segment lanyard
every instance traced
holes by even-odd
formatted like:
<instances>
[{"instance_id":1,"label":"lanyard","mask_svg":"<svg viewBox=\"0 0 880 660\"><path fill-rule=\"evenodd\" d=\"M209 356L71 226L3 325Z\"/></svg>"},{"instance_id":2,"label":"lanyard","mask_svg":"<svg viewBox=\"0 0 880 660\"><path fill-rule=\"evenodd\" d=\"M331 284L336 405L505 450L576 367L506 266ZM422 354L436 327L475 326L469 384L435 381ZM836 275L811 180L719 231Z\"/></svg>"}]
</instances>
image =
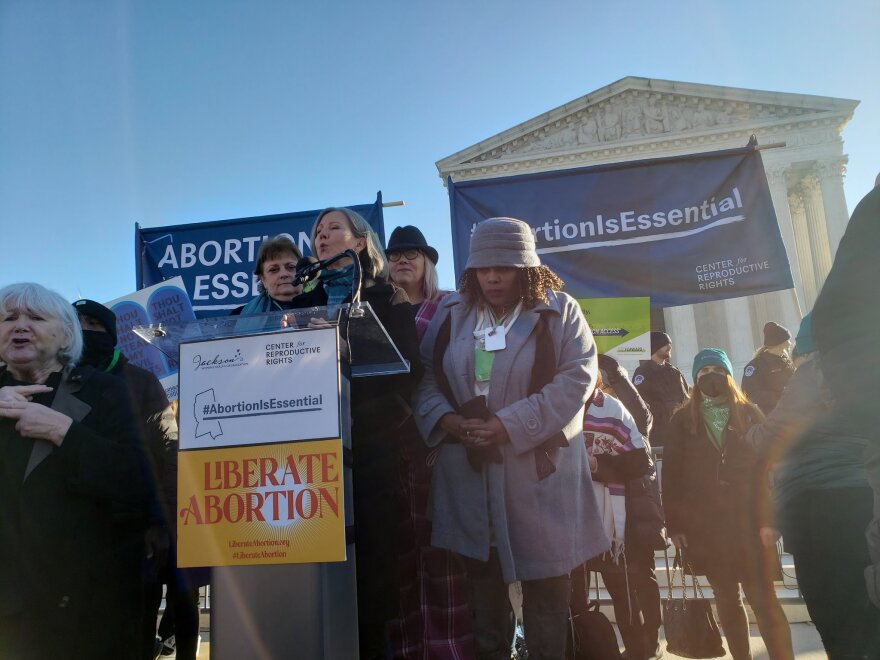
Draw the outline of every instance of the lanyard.
<instances>
[{"instance_id":1,"label":"lanyard","mask_svg":"<svg viewBox=\"0 0 880 660\"><path fill-rule=\"evenodd\" d=\"M490 307L480 307L477 320L476 328L474 333L475 337L478 341L482 339L482 331L487 328L495 328L502 327L505 335L518 318L522 308L522 302L521 299L512 310L498 319L496 319L493 312Z\"/></svg>"},{"instance_id":2,"label":"lanyard","mask_svg":"<svg viewBox=\"0 0 880 660\"><path fill-rule=\"evenodd\" d=\"M105 368L104 372L111 372L118 362L121 354L121 352L118 348L114 348L114 355L109 365Z\"/></svg>"}]
</instances>

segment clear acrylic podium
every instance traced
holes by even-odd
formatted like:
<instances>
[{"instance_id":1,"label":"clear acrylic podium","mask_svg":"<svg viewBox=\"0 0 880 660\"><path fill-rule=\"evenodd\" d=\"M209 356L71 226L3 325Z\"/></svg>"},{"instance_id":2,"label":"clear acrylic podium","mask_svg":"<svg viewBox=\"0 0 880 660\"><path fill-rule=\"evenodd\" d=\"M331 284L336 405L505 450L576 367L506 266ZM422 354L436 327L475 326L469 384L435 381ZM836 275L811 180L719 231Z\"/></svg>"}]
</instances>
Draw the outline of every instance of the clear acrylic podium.
<instances>
[{"instance_id":1,"label":"clear acrylic podium","mask_svg":"<svg viewBox=\"0 0 880 660\"><path fill-rule=\"evenodd\" d=\"M350 660L358 658L357 596L356 589L356 549L353 543L353 529L351 459L344 461L344 508L347 558L346 562L214 567L212 574L211 657L220 660L248 658L280 658ZM337 360L341 376L340 423L343 456L351 456L348 378L364 378L408 372L410 368L368 303L290 310L250 316L230 316L132 328L137 335L160 350L174 365L178 364L180 344L262 334L292 337L316 319L337 328L340 350ZM282 328L283 317L289 327Z\"/></svg>"}]
</instances>

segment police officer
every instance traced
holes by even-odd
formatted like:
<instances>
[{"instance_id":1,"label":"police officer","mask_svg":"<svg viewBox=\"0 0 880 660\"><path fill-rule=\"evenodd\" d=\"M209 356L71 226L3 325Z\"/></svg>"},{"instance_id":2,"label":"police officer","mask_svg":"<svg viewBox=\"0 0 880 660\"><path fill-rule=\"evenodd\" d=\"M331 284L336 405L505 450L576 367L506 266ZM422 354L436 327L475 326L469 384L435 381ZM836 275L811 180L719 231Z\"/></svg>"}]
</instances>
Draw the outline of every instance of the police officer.
<instances>
[{"instance_id":1,"label":"police officer","mask_svg":"<svg viewBox=\"0 0 880 660\"><path fill-rule=\"evenodd\" d=\"M672 348L672 343L668 334L654 331L650 333L652 355L650 360L641 360L633 376L633 383L650 410L653 417L653 424L650 435L651 447L662 447L664 443L669 421L674 411L689 397L689 387L682 373L670 363Z\"/></svg>"},{"instance_id":2,"label":"police officer","mask_svg":"<svg viewBox=\"0 0 880 660\"><path fill-rule=\"evenodd\" d=\"M776 406L791 376L794 372L794 367L789 355L791 335L788 329L770 320L763 328L764 339L763 344L756 352L753 358L746 366L743 373L742 389L752 402L758 405L765 415L769 414Z\"/></svg>"}]
</instances>

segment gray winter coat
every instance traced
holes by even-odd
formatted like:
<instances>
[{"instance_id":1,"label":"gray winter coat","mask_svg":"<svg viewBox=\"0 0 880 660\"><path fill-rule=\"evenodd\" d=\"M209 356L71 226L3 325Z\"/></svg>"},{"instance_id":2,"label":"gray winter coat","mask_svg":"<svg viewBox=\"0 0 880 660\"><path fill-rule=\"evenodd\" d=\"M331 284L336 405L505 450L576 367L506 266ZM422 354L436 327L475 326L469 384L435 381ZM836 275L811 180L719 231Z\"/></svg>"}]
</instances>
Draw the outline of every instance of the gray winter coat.
<instances>
[{"instance_id":1,"label":"gray winter coat","mask_svg":"<svg viewBox=\"0 0 880 660\"><path fill-rule=\"evenodd\" d=\"M433 527L432 545L486 562L492 544L497 546L505 582L561 576L610 547L595 503L583 434L584 405L596 379L597 355L591 332L575 300L566 294L548 291L549 304L539 303L533 310L524 309L506 335L506 348L495 355L487 408L501 420L511 440L500 447L502 463L485 463L479 472L471 467L462 444L444 442L445 434L438 423L444 414L456 412L437 387L433 362L434 345L442 323L451 314L451 336L441 365L458 404L474 398L474 331L478 310L455 293L444 298L421 343L425 374L414 396L415 421L428 446L441 446L433 471L430 513ZM556 357L555 378L536 394L528 394L536 346L534 330L543 312ZM535 448L562 430L570 445L546 451L557 470L541 480L536 469Z\"/></svg>"}]
</instances>

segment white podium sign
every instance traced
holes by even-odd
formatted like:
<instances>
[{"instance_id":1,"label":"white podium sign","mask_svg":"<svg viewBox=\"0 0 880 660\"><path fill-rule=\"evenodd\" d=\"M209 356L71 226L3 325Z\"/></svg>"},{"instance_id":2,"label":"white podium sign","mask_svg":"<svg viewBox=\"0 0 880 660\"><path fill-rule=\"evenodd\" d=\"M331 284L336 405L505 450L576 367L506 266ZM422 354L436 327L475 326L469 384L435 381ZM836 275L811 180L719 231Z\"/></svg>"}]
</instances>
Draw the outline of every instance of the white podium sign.
<instances>
[{"instance_id":1,"label":"white podium sign","mask_svg":"<svg viewBox=\"0 0 880 660\"><path fill-rule=\"evenodd\" d=\"M299 441L340 437L340 378L338 366L337 332L335 328L281 331L276 333L218 339L180 344L180 449L184 450Z\"/></svg>"}]
</instances>

